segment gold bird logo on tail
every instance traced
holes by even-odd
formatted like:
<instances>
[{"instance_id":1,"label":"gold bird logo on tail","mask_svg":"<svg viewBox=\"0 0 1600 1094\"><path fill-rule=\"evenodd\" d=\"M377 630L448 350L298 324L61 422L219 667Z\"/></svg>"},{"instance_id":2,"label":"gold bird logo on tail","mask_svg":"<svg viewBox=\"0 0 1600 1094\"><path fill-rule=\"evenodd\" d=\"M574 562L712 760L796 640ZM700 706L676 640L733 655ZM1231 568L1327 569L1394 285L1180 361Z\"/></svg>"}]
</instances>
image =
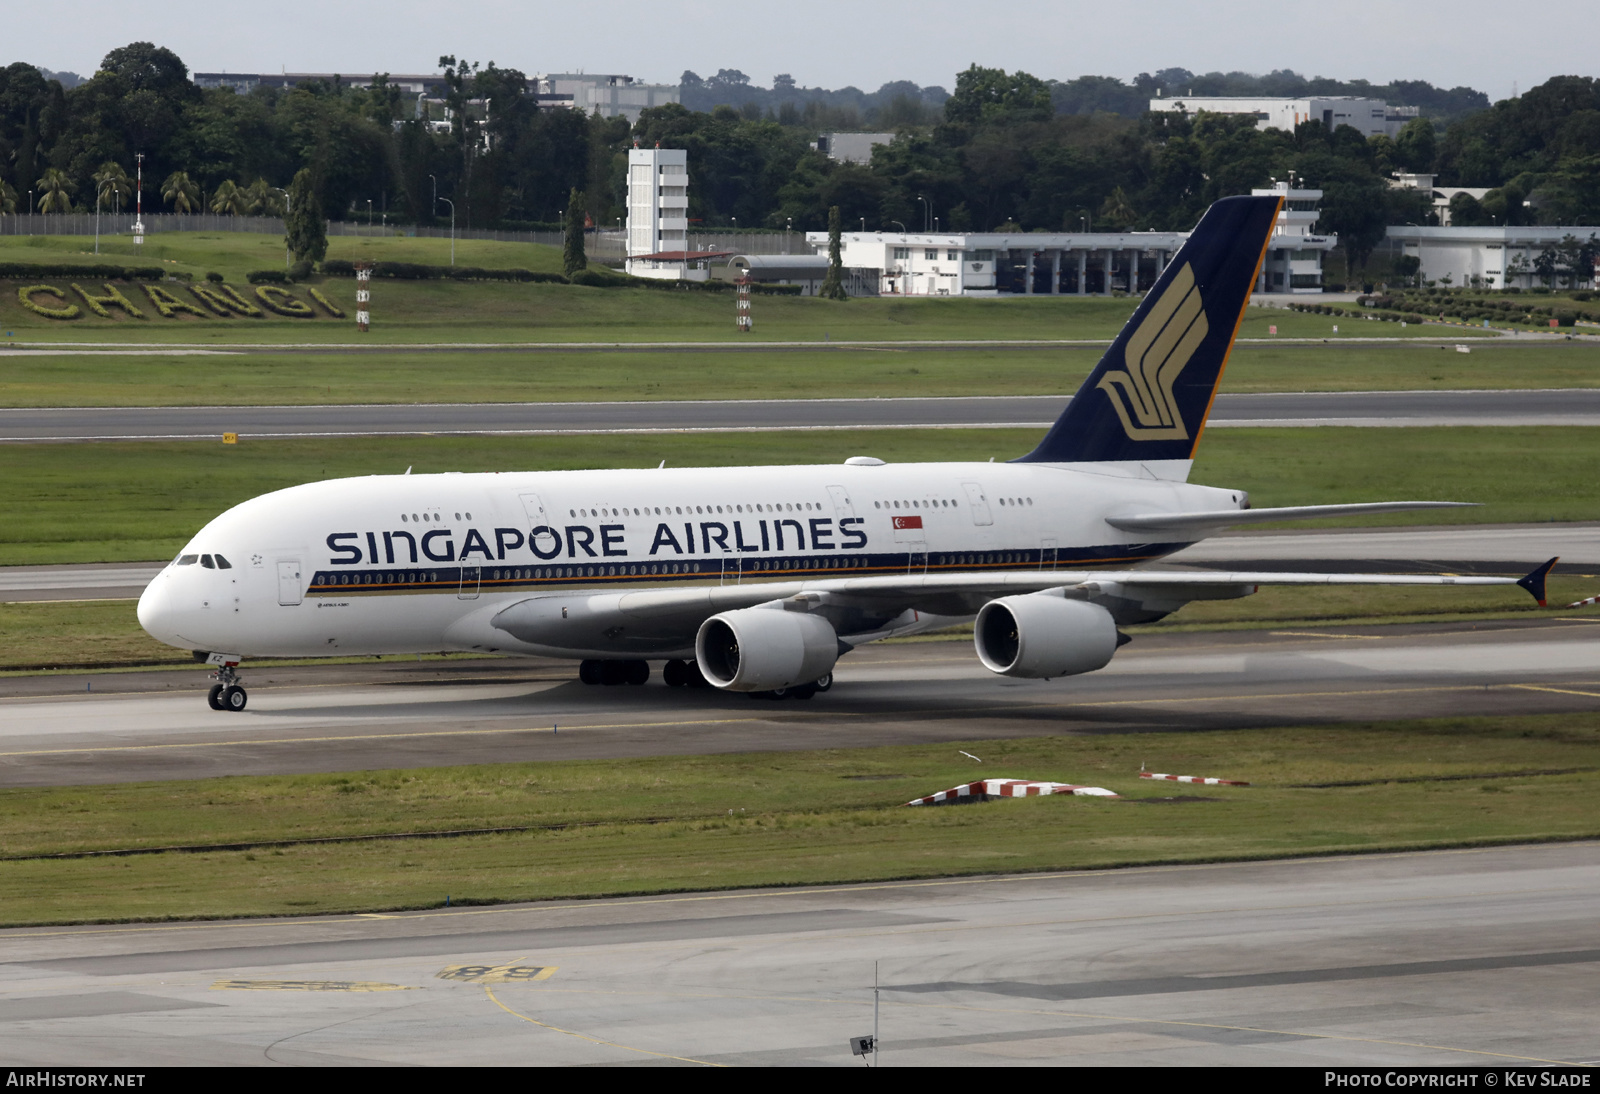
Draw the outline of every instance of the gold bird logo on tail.
<instances>
[{"instance_id":1,"label":"gold bird logo on tail","mask_svg":"<svg viewBox=\"0 0 1600 1094\"><path fill-rule=\"evenodd\" d=\"M1209 331L1201 297L1190 265L1185 263L1128 341L1125 352L1126 369L1107 372L1096 387L1107 393L1130 440L1181 440L1189 438L1173 393L1173 384Z\"/></svg>"}]
</instances>

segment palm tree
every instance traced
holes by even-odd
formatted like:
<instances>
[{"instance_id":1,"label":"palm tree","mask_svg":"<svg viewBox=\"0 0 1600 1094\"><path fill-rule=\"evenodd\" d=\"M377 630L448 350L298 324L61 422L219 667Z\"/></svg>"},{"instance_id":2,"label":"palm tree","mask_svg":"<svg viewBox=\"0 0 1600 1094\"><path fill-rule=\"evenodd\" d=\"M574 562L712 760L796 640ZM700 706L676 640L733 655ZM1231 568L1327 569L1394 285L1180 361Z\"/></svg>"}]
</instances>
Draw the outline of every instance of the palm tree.
<instances>
[{"instance_id":1,"label":"palm tree","mask_svg":"<svg viewBox=\"0 0 1600 1094\"><path fill-rule=\"evenodd\" d=\"M1107 198L1098 213L1102 221L1121 227L1130 226L1136 221L1137 215L1122 187L1118 186Z\"/></svg>"},{"instance_id":2,"label":"palm tree","mask_svg":"<svg viewBox=\"0 0 1600 1094\"><path fill-rule=\"evenodd\" d=\"M282 191L267 184L264 178L259 178L244 191L247 199L246 212L253 215L274 216L281 216L285 214L283 195Z\"/></svg>"},{"instance_id":3,"label":"palm tree","mask_svg":"<svg viewBox=\"0 0 1600 1094\"><path fill-rule=\"evenodd\" d=\"M97 196L102 203L115 206L116 211L120 212L121 199L133 193L133 182L121 166L113 161L106 161L92 177L97 189Z\"/></svg>"},{"instance_id":4,"label":"palm tree","mask_svg":"<svg viewBox=\"0 0 1600 1094\"><path fill-rule=\"evenodd\" d=\"M18 196L16 190L0 178L0 215L9 214L16 216Z\"/></svg>"},{"instance_id":5,"label":"palm tree","mask_svg":"<svg viewBox=\"0 0 1600 1094\"><path fill-rule=\"evenodd\" d=\"M60 168L48 168L36 184L41 194L38 208L41 213L68 213L72 208L71 193L77 186Z\"/></svg>"},{"instance_id":6,"label":"palm tree","mask_svg":"<svg viewBox=\"0 0 1600 1094\"><path fill-rule=\"evenodd\" d=\"M210 205L210 212L229 215L246 215L249 211L249 197L246 191L241 189L231 180L226 180L219 184L213 193Z\"/></svg>"},{"instance_id":7,"label":"palm tree","mask_svg":"<svg viewBox=\"0 0 1600 1094\"><path fill-rule=\"evenodd\" d=\"M177 171L168 176L162 185L161 193L164 200L171 204L177 213L193 213L200 204L200 195L198 187L184 171Z\"/></svg>"}]
</instances>

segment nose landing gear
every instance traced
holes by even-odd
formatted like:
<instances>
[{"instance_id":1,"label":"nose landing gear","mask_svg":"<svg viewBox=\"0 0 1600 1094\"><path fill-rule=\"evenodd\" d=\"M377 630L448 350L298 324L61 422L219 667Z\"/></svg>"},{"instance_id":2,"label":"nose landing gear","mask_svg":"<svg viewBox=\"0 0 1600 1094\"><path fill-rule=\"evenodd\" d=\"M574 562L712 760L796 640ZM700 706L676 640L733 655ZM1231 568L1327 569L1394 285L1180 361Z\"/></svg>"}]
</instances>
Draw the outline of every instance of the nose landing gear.
<instances>
[{"instance_id":1,"label":"nose landing gear","mask_svg":"<svg viewBox=\"0 0 1600 1094\"><path fill-rule=\"evenodd\" d=\"M208 704L213 710L239 712L245 710L248 700L247 692L241 685L237 670L238 658L228 659L224 655L212 654L207 661L218 666L216 671L210 674L210 679L217 681L208 691Z\"/></svg>"}]
</instances>

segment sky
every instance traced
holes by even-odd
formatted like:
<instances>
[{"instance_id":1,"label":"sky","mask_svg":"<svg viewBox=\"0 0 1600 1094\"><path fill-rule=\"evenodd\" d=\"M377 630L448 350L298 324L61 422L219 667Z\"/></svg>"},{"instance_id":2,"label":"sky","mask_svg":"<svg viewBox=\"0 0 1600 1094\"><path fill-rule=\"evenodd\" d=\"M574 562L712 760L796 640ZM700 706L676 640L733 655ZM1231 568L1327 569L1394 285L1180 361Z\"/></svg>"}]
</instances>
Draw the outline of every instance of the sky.
<instances>
[{"instance_id":1,"label":"sky","mask_svg":"<svg viewBox=\"0 0 1600 1094\"><path fill-rule=\"evenodd\" d=\"M54 16L8 20L0 63L20 61L88 76L111 48L144 39L174 50L193 71L265 72L432 73L441 53L533 72L623 73L650 82L675 83L686 68L707 77L723 67L741 70L762 87L783 72L805 86L856 86L869 91L892 79L953 88L956 73L973 63L1062 80L1088 74L1122 77L1169 67L1261 73L1280 68L1344 79L1424 79L1442 87L1469 85L1498 100L1557 75L1596 75L1600 65L1593 34L1600 19L1593 0L1541 0L1531 28L1505 0L1458 0L1447 6L1375 0L1356 6L1286 0L1142 0L1137 4L1076 0L1015 0L998 4L930 0L898 5L871 0L810 0L782 5L706 0L608 0L603 5L544 0L478 0L470 5L408 0L277 0L226 15L95 0L72 4L70 34Z\"/></svg>"}]
</instances>

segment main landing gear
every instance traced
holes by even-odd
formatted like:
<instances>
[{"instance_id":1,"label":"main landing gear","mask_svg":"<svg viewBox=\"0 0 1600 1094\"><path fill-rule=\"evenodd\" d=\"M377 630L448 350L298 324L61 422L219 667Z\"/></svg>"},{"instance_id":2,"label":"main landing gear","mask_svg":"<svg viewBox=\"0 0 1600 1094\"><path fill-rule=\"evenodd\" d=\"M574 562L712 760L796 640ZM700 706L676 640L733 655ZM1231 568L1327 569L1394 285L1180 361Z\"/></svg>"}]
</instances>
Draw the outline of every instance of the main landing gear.
<instances>
[{"instance_id":1,"label":"main landing gear","mask_svg":"<svg viewBox=\"0 0 1600 1094\"><path fill-rule=\"evenodd\" d=\"M641 660L584 660L579 665L579 679L583 684L608 686L623 685L642 685L648 681L650 673L648 662ZM695 661L672 659L664 663L661 680L670 687L707 688L711 687ZM773 690L748 693L750 698L772 700L795 699L808 700L820 692L828 691L833 686L833 676L831 672L813 682Z\"/></svg>"},{"instance_id":2,"label":"main landing gear","mask_svg":"<svg viewBox=\"0 0 1600 1094\"><path fill-rule=\"evenodd\" d=\"M787 699L809 700L818 693L830 690L833 685L833 674L829 672L814 682L766 691L749 692L749 697L753 700L765 699L775 701Z\"/></svg>"},{"instance_id":3,"label":"main landing gear","mask_svg":"<svg viewBox=\"0 0 1600 1094\"><path fill-rule=\"evenodd\" d=\"M219 681L210 688L208 695L208 703L213 710L240 712L246 708L248 697L246 690L240 685L238 673L234 665L223 665L210 675L210 679Z\"/></svg>"},{"instance_id":4,"label":"main landing gear","mask_svg":"<svg viewBox=\"0 0 1600 1094\"><path fill-rule=\"evenodd\" d=\"M643 660L583 660L579 667L579 679L583 684L608 686L625 685L643 685L648 681L650 673L648 662Z\"/></svg>"}]
</instances>

